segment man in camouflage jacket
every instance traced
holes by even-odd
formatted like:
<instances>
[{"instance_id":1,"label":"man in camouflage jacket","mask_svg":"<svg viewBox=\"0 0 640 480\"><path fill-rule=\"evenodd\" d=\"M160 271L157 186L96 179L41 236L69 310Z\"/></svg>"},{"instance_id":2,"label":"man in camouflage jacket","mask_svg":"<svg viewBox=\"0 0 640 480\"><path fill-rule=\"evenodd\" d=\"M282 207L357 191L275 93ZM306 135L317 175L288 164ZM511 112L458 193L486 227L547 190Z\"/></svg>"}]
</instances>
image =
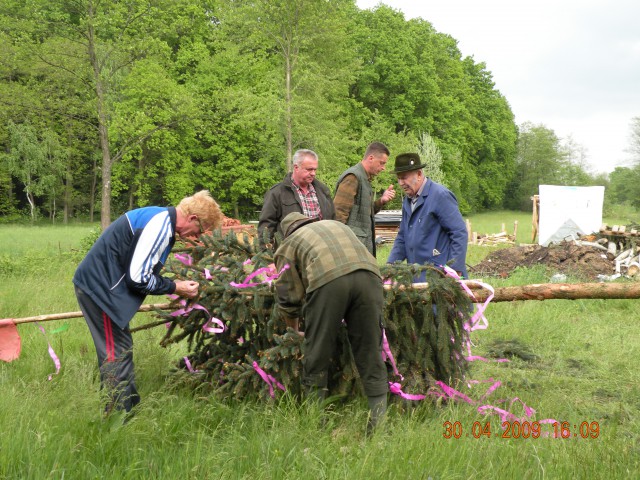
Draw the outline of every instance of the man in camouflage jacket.
<instances>
[{"instance_id":1,"label":"man in camouflage jacket","mask_svg":"<svg viewBox=\"0 0 640 480\"><path fill-rule=\"evenodd\" d=\"M334 351L339 330L344 318L353 354L371 410L369 429L373 428L386 410L388 384L386 367L382 359L381 342L384 299L381 276L375 259L347 226L337 221L311 219L295 212L287 215L280 224L285 237L275 254L275 262L279 272L288 264L276 283L278 308L281 315L290 327L297 329L299 319L304 318L304 334L303 383L311 395L323 400L327 391L329 363Z\"/></svg>"}]
</instances>

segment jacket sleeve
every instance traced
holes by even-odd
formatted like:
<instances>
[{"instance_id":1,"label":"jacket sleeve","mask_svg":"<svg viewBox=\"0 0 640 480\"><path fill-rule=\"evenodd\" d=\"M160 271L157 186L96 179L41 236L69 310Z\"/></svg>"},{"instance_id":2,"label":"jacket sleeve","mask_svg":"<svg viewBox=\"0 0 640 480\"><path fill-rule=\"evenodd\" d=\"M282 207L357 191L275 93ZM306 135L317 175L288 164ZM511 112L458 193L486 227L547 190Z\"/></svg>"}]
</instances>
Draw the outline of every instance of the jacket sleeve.
<instances>
[{"instance_id":1,"label":"jacket sleeve","mask_svg":"<svg viewBox=\"0 0 640 480\"><path fill-rule=\"evenodd\" d=\"M136 235L125 278L128 288L138 292L143 295L160 295L174 292L176 287L174 281L168 278L160 276L159 272L163 265L163 256L171 247L174 234L169 215L155 215L144 227L140 233Z\"/></svg>"},{"instance_id":2,"label":"jacket sleeve","mask_svg":"<svg viewBox=\"0 0 640 480\"><path fill-rule=\"evenodd\" d=\"M260 241L262 244L266 230L268 233L268 240L273 241L274 236L278 229L278 224L281 219L281 214L282 210L280 200L277 194L277 188L272 188L265 193L262 210L260 214L258 228L258 233Z\"/></svg>"},{"instance_id":3,"label":"jacket sleeve","mask_svg":"<svg viewBox=\"0 0 640 480\"><path fill-rule=\"evenodd\" d=\"M463 273L466 277L466 255L468 243L468 234L466 224L460 212L457 200L454 194L450 191L446 191L439 197L437 215L440 224L450 238L450 253L447 262L454 260L449 266L455 270Z\"/></svg>"},{"instance_id":4,"label":"jacket sleeve","mask_svg":"<svg viewBox=\"0 0 640 480\"><path fill-rule=\"evenodd\" d=\"M400 225L398 233L396 237L391 251L387 260L387 263L393 263L397 261L402 261L406 260L405 238L405 233L407 226L407 217L403 212Z\"/></svg>"},{"instance_id":5,"label":"jacket sleeve","mask_svg":"<svg viewBox=\"0 0 640 480\"><path fill-rule=\"evenodd\" d=\"M335 196L333 201L335 208L335 219L342 223L346 224L348 220L355 201L358 190L358 180L356 176L352 174L347 174L337 187Z\"/></svg>"},{"instance_id":6,"label":"jacket sleeve","mask_svg":"<svg viewBox=\"0 0 640 480\"><path fill-rule=\"evenodd\" d=\"M329 189L326 185L322 184L316 190L320 196L319 201L321 209L322 215L322 219L327 220L335 220L336 216L335 209L332 197Z\"/></svg>"},{"instance_id":7,"label":"jacket sleeve","mask_svg":"<svg viewBox=\"0 0 640 480\"><path fill-rule=\"evenodd\" d=\"M282 256L276 256L275 261L279 272L287 263L290 267L283 271L276 282L277 305L280 315L285 319L293 319L301 317L301 312L305 297L305 290L301 276L297 269L295 261L290 261Z\"/></svg>"}]
</instances>

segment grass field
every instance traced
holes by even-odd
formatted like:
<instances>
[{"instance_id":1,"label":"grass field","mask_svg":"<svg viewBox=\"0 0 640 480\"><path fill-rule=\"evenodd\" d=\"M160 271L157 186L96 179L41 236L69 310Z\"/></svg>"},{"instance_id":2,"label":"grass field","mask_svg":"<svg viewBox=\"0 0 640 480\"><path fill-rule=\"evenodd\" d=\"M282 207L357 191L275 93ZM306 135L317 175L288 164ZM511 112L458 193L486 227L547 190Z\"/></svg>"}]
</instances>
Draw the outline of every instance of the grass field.
<instances>
[{"instance_id":1,"label":"grass field","mask_svg":"<svg viewBox=\"0 0 640 480\"><path fill-rule=\"evenodd\" d=\"M474 403L422 401L411 406L397 402L392 405L386 422L369 440L363 436L367 413L364 399L356 399L321 416L311 405L300 405L286 395L271 403L224 403L177 385L171 372L184 347L161 348L157 343L163 332L154 329L135 333L136 373L143 400L138 414L125 425L115 415L103 421L94 347L83 319L43 323L46 337L34 323L18 327L24 345L19 360L0 365L0 479L297 479L301 478L356 479L559 479L640 478L640 375L635 367L640 358L639 306L635 299L492 303L486 311L489 327L472 333L474 356L508 356L504 346L516 342L518 351L531 354L528 359L509 357L511 362L473 362L467 384L459 387ZM87 225L47 227L0 226L0 318L78 310L71 283L82 239L95 227ZM474 231L496 234L504 222L509 232L518 219L518 242L531 242L530 215L500 212L470 217ZM506 280L483 279L495 287L548 282L548 272L536 269L519 271ZM542 423L540 437L534 439L529 428L535 420L555 419L568 438L554 438L554 426ZM508 409L523 423L503 423L497 414L478 413L480 405ZM468 264L480 261L492 248L470 246ZM63 364L59 374L47 379L56 370L46 350L49 341ZM141 313L133 321L137 326L152 319ZM535 411L528 418L516 397ZM482 397L495 381L502 383L494 392ZM626 218L611 218L606 221L624 223Z\"/></svg>"}]
</instances>

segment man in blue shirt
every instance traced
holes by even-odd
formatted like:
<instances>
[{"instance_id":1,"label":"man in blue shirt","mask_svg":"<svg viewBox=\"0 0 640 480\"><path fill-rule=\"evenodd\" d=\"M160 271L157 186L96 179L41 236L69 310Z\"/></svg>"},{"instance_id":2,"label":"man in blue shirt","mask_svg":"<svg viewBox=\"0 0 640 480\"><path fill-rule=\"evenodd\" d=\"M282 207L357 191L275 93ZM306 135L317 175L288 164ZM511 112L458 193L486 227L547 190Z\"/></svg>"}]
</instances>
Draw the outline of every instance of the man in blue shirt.
<instances>
[{"instance_id":1,"label":"man in blue shirt","mask_svg":"<svg viewBox=\"0 0 640 480\"><path fill-rule=\"evenodd\" d=\"M114 409L129 412L140 400L135 383L133 359L133 343L129 323L147 295L174 294L192 299L198 295L199 282L184 280L180 281L160 276L160 272L175 242L176 233L184 238L198 238L204 231L217 228L222 224L222 214L217 204L207 191L201 191L184 199L175 207L145 207L127 212L111 224L101 235L78 267L73 278L77 299L91 333L97 352L102 387L108 389L109 400L104 412L109 413Z\"/></svg>"},{"instance_id":2,"label":"man in blue shirt","mask_svg":"<svg viewBox=\"0 0 640 480\"><path fill-rule=\"evenodd\" d=\"M467 277L466 258L468 235L465 222L461 215L455 195L445 187L426 177L423 171L424 166L417 153L407 153L396 156L394 173L396 173L399 185L406 194L402 207L402 216L399 232L387 261L389 263L406 260L410 264L431 264L438 267L446 265L457 271L460 276ZM419 280L424 281L425 277L424 272Z\"/></svg>"}]
</instances>

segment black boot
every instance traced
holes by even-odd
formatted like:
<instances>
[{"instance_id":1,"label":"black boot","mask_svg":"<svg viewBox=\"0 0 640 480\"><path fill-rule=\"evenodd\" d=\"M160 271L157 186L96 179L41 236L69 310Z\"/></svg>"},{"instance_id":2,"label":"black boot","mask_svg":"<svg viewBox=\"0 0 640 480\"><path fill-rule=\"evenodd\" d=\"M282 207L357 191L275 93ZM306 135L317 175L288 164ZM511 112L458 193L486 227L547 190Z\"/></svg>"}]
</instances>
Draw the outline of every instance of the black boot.
<instances>
[{"instance_id":1,"label":"black boot","mask_svg":"<svg viewBox=\"0 0 640 480\"><path fill-rule=\"evenodd\" d=\"M371 435L376 427L382 420L386 412L387 406L387 393L381 395L375 396L371 396L367 397L370 411L369 419L367 425L367 436Z\"/></svg>"},{"instance_id":2,"label":"black boot","mask_svg":"<svg viewBox=\"0 0 640 480\"><path fill-rule=\"evenodd\" d=\"M316 386L306 386L306 395L310 402L318 403L318 406L322 406L327 397L328 393L328 389Z\"/></svg>"}]
</instances>

